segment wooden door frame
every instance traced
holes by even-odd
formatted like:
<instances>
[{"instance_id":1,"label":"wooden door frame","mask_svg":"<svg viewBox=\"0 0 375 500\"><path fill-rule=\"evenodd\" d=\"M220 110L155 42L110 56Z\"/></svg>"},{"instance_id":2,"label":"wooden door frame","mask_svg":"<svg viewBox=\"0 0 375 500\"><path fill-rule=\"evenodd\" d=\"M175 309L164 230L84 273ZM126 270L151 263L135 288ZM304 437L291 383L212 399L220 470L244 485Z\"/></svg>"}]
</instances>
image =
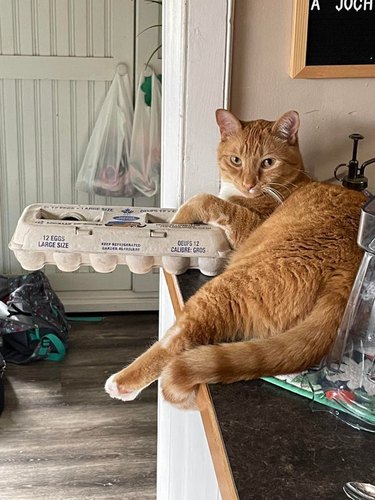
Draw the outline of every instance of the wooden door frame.
<instances>
[{"instance_id":1,"label":"wooden door frame","mask_svg":"<svg viewBox=\"0 0 375 500\"><path fill-rule=\"evenodd\" d=\"M219 177L216 161L216 149L219 138L214 112L218 107L228 108L231 65L232 25L234 10L234 0L163 0L163 72L162 140L161 207L177 207L184 201L198 192L219 193ZM165 403L159 393L158 424L158 475L157 496L158 500L219 498L218 488L203 429L199 414L195 412L182 412ZM160 322L159 329L161 337L174 320L174 315L166 285L161 272L160 293Z\"/></svg>"}]
</instances>

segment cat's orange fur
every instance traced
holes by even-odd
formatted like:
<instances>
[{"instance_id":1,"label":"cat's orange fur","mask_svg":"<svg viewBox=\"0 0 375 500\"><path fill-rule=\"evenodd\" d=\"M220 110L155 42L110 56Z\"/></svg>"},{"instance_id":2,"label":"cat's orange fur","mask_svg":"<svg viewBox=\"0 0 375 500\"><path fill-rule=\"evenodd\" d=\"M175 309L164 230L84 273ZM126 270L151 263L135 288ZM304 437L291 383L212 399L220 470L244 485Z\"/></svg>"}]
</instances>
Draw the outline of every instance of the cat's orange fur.
<instances>
[{"instance_id":1,"label":"cat's orange fur","mask_svg":"<svg viewBox=\"0 0 375 500\"><path fill-rule=\"evenodd\" d=\"M364 195L339 186L311 181L305 173L298 145L299 118L297 112L288 112L275 122L261 120L243 123L226 110L218 110L216 115L221 134L218 157L223 183L222 193L230 197L226 200L207 194L195 196L181 207L173 220L180 223L206 222L222 227L235 250L225 271L202 287L187 303L181 316L163 338L125 369L113 376L106 386L111 396L131 399L143 388L160 376L165 399L183 408L194 408L196 387L201 383L231 382L300 371L320 361L330 347L337 331L362 254L356 243L360 209L366 199Z\"/></svg>"}]
</instances>

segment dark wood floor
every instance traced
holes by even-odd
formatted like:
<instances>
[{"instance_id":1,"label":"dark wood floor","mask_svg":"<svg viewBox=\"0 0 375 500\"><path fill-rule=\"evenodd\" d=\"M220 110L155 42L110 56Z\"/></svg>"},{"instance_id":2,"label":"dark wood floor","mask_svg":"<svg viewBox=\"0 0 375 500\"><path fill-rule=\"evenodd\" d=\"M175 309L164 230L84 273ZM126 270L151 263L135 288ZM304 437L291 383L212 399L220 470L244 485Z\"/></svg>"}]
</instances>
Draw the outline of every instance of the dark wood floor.
<instances>
[{"instance_id":1,"label":"dark wood floor","mask_svg":"<svg viewBox=\"0 0 375 500\"><path fill-rule=\"evenodd\" d=\"M136 401L125 403L110 398L103 390L104 381L111 373L116 372L144 350L157 336L157 313L128 313L121 315L106 315L100 323L74 322L70 334L69 353L63 362L52 362L44 361L24 366L8 365L6 373L6 407L0 419L0 500L42 499L55 500L112 499L133 500L153 499L156 495L156 441L157 389L155 384L146 389Z\"/></svg>"}]
</instances>

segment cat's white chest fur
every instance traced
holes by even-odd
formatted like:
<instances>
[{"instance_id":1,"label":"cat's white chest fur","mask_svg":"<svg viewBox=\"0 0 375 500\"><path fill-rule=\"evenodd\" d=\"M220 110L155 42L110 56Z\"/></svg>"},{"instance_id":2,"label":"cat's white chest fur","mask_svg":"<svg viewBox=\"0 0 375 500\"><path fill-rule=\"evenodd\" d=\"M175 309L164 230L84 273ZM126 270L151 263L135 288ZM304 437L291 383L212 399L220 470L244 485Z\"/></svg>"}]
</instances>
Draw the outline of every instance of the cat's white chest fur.
<instances>
[{"instance_id":1,"label":"cat's white chest fur","mask_svg":"<svg viewBox=\"0 0 375 500\"><path fill-rule=\"evenodd\" d=\"M224 200L228 200L231 196L243 196L243 194L240 190L235 187L233 183L225 181L221 181L221 184L219 193L218 197Z\"/></svg>"}]
</instances>

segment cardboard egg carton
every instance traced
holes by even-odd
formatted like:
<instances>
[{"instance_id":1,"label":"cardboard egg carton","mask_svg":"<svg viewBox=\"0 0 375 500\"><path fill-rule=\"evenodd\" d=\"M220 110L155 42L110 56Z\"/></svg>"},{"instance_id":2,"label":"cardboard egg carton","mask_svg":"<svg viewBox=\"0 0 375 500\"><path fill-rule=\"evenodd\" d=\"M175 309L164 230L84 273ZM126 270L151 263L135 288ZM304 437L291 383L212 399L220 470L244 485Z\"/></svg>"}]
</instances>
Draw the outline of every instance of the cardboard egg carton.
<instances>
[{"instance_id":1,"label":"cardboard egg carton","mask_svg":"<svg viewBox=\"0 0 375 500\"><path fill-rule=\"evenodd\" d=\"M223 269L227 257L231 250L223 231L219 228L203 224L174 224L170 222L176 210L172 209L106 206L45 204L34 204L27 207L21 216L9 246L24 269L31 271L39 269L48 264L55 264L61 271L72 272L86 265L92 266L97 272L106 273L111 272L119 265L127 265L132 272L140 274L147 273L153 266L161 266L171 274L181 274L189 268L199 268L204 275L215 276Z\"/></svg>"}]
</instances>

